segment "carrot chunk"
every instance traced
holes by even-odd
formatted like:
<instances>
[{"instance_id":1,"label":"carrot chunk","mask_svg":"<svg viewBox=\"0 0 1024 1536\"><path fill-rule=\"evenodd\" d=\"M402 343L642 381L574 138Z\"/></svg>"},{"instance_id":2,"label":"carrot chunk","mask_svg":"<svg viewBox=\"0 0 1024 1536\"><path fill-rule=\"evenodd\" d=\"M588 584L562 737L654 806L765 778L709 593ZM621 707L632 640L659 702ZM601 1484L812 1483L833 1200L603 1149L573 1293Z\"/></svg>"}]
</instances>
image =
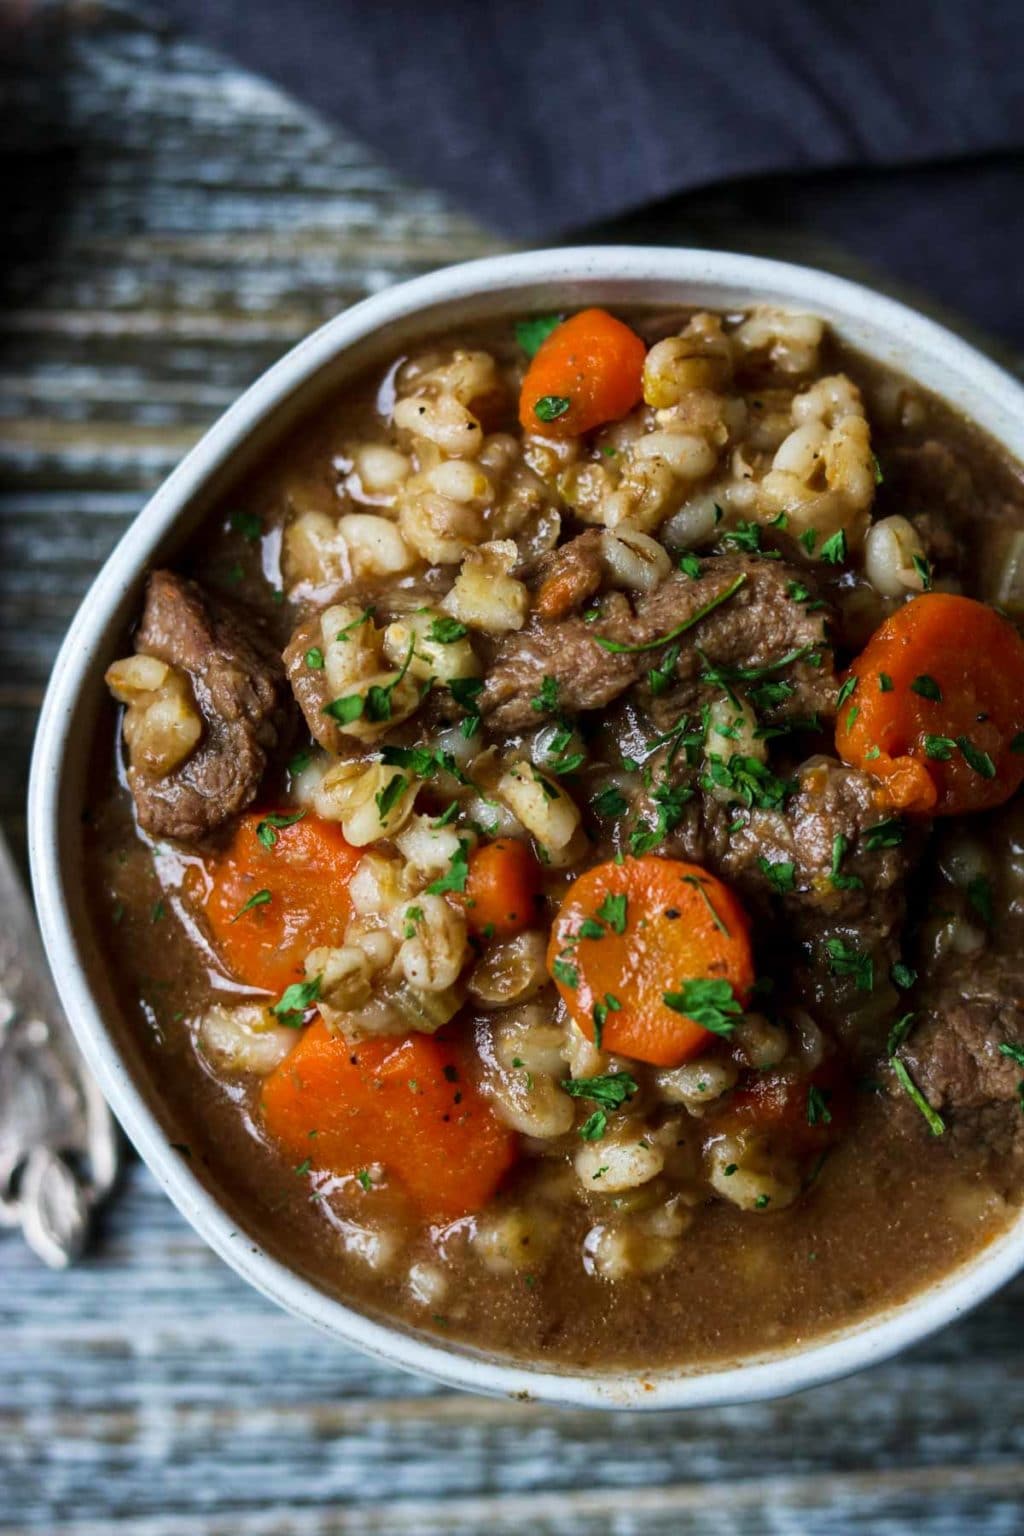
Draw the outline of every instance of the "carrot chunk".
<instances>
[{"instance_id":1,"label":"carrot chunk","mask_svg":"<svg viewBox=\"0 0 1024 1536\"><path fill-rule=\"evenodd\" d=\"M698 865L650 856L594 866L568 888L554 925L548 955L548 967L571 1014L585 1035L607 1050L660 1066L677 1066L704 1048L712 1034L728 1034L747 1001L755 976L746 915L732 891Z\"/></svg>"},{"instance_id":2,"label":"carrot chunk","mask_svg":"<svg viewBox=\"0 0 1024 1536\"><path fill-rule=\"evenodd\" d=\"M424 1219L449 1221L482 1208L516 1158L517 1138L500 1123L467 1074L461 1049L454 1043L420 1035L373 1039L352 1046L317 1019L309 1026L294 1049L265 1081L262 1103L265 1127L287 1154L319 1171L356 1176L377 1163L400 1184Z\"/></svg>"},{"instance_id":3,"label":"carrot chunk","mask_svg":"<svg viewBox=\"0 0 1024 1536\"><path fill-rule=\"evenodd\" d=\"M528 846L516 838L499 838L478 846L470 856L464 901L468 923L471 930L486 937L506 937L519 933L537 920L541 875L539 864Z\"/></svg>"},{"instance_id":4,"label":"carrot chunk","mask_svg":"<svg viewBox=\"0 0 1024 1536\"><path fill-rule=\"evenodd\" d=\"M574 436L625 416L642 399L642 371L647 350L636 333L605 310L595 308L582 311L556 327L539 347L524 378L520 398L519 419L525 431L557 438Z\"/></svg>"},{"instance_id":5,"label":"carrot chunk","mask_svg":"<svg viewBox=\"0 0 1024 1536\"><path fill-rule=\"evenodd\" d=\"M246 984L278 993L304 975L303 962L310 949L341 943L351 913L347 885L362 854L347 843L337 827L310 814L253 812L241 817L228 847L208 861L204 910L217 951L232 974Z\"/></svg>"},{"instance_id":6,"label":"carrot chunk","mask_svg":"<svg viewBox=\"0 0 1024 1536\"><path fill-rule=\"evenodd\" d=\"M846 763L868 770L882 780L892 806L910 813L945 815L988 809L1009 800L1024 780L1024 643L1014 626L986 604L958 595L931 592L908 601L881 625L850 669L842 692L836 730L836 751Z\"/></svg>"}]
</instances>

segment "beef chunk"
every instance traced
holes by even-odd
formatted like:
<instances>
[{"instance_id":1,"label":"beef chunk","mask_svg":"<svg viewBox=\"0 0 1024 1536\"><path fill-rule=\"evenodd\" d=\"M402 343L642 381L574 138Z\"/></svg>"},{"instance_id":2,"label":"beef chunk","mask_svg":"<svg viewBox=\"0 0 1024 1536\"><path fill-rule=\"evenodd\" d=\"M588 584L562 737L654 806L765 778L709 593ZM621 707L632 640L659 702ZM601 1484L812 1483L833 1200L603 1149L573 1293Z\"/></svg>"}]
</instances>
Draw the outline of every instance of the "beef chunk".
<instances>
[{"instance_id":1,"label":"beef chunk","mask_svg":"<svg viewBox=\"0 0 1024 1536\"><path fill-rule=\"evenodd\" d=\"M538 572L540 578L536 605L538 614L546 620L562 618L600 590L605 571L602 549L603 531L595 528L569 541L545 557Z\"/></svg>"},{"instance_id":2,"label":"beef chunk","mask_svg":"<svg viewBox=\"0 0 1024 1536\"><path fill-rule=\"evenodd\" d=\"M805 653L771 677L783 676L793 690L775 711L776 717L834 713L836 690L825 626L828 611L792 599L789 584L807 579L781 562L739 554L709 557L699 578L675 574L636 602L635 610L620 592L603 598L600 617L592 624L575 615L550 622L535 614L526 628L501 642L481 696L481 710L488 724L498 731L520 730L539 723L547 713L572 713L603 708L646 675L663 652L614 653L598 645L598 637L626 645L645 644L673 631L721 594L742 574L745 584L682 639L670 689L649 702L652 717L659 728L696 702L705 665L718 669L772 668L793 652ZM547 712L533 708L546 675L557 683L556 708ZM569 560L571 544L558 554Z\"/></svg>"},{"instance_id":3,"label":"beef chunk","mask_svg":"<svg viewBox=\"0 0 1024 1536\"><path fill-rule=\"evenodd\" d=\"M243 809L253 800L264 772L268 753L278 747L287 727L283 671L274 647L254 625L206 594L199 585L168 571L155 571L149 579L142 620L135 637L135 651L151 655L187 673L205 728L196 748L172 773L154 778L133 767L128 772L140 826L150 834L188 841L204 836Z\"/></svg>"},{"instance_id":4,"label":"beef chunk","mask_svg":"<svg viewBox=\"0 0 1024 1536\"><path fill-rule=\"evenodd\" d=\"M980 961L975 957L926 995L920 1017L900 1052L917 1086L935 1109L946 1119L952 1133L985 1142L995 1156L1024 1155L1024 1118L1020 1090L1024 1069L998 1048L1004 1043L1024 1048L1024 968L1020 959L990 955ZM923 1123L908 1100L908 1123L916 1131Z\"/></svg>"}]
</instances>

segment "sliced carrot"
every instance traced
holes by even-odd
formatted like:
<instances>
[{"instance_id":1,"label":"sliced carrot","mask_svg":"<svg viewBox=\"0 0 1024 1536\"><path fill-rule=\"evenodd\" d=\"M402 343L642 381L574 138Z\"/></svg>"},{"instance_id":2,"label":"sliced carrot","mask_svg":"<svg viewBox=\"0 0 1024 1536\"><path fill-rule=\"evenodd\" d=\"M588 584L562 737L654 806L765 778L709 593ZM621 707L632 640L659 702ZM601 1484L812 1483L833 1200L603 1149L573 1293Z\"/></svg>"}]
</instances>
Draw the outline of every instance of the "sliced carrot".
<instances>
[{"instance_id":1,"label":"sliced carrot","mask_svg":"<svg viewBox=\"0 0 1024 1536\"><path fill-rule=\"evenodd\" d=\"M777 1138L799 1154L822 1150L841 1134L849 1119L849 1075L841 1070L838 1058L832 1057L805 1077L786 1071L767 1072L753 1077L748 1086L739 1088L728 1096L720 1113L709 1115L708 1124L713 1131L740 1131L747 1129Z\"/></svg>"},{"instance_id":2,"label":"sliced carrot","mask_svg":"<svg viewBox=\"0 0 1024 1536\"><path fill-rule=\"evenodd\" d=\"M537 350L524 379L520 397L519 421L527 432L558 438L574 436L625 416L642 399L642 372L646 354L645 344L637 334L605 310L593 308L579 313L556 327Z\"/></svg>"},{"instance_id":3,"label":"sliced carrot","mask_svg":"<svg viewBox=\"0 0 1024 1536\"><path fill-rule=\"evenodd\" d=\"M466 917L471 930L486 937L506 937L516 934L537 921L541 881L540 867L530 848L518 839L500 838L480 845L470 855L465 894Z\"/></svg>"},{"instance_id":4,"label":"sliced carrot","mask_svg":"<svg viewBox=\"0 0 1024 1536\"><path fill-rule=\"evenodd\" d=\"M240 818L229 846L209 861L204 911L218 952L232 974L248 985L279 992L304 975L303 960L310 950L319 946L340 944L351 913L347 886L361 854L347 843L336 825L308 814L288 825L273 826L296 813L287 811L250 813Z\"/></svg>"},{"instance_id":5,"label":"sliced carrot","mask_svg":"<svg viewBox=\"0 0 1024 1536\"><path fill-rule=\"evenodd\" d=\"M262 1104L266 1129L289 1156L336 1175L359 1174L374 1164L382 1164L388 1176L397 1180L423 1217L434 1220L451 1220L477 1210L486 1203L516 1158L517 1138L500 1123L467 1074L462 1053L457 1044L417 1034L404 1038L379 1038L351 1046L316 1019L294 1049L265 1081Z\"/></svg>"},{"instance_id":6,"label":"sliced carrot","mask_svg":"<svg viewBox=\"0 0 1024 1536\"><path fill-rule=\"evenodd\" d=\"M755 975L746 914L731 891L701 866L650 856L594 866L569 886L554 924L548 955L548 967L571 1014L585 1035L593 1040L598 1026L603 1049L661 1066L677 1066L704 1048L714 1033L729 1033L733 1016L746 1004ZM684 999L699 1017L683 1012ZM711 1032L699 1019L716 1026Z\"/></svg>"},{"instance_id":7,"label":"sliced carrot","mask_svg":"<svg viewBox=\"0 0 1024 1536\"><path fill-rule=\"evenodd\" d=\"M883 623L850 668L836 727L836 750L846 763L868 770L883 781L892 806L910 813L943 815L988 809L1009 799L1024 780L1024 642L1013 625L984 603L953 594L928 593L908 601Z\"/></svg>"}]
</instances>

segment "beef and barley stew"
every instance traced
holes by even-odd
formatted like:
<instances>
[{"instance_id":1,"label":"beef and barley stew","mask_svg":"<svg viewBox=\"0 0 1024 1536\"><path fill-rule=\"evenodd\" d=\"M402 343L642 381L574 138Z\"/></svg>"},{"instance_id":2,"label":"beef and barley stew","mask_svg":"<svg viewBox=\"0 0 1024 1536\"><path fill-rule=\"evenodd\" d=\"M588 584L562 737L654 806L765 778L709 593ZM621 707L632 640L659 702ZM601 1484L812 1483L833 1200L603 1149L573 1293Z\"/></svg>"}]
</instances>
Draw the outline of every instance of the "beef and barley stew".
<instances>
[{"instance_id":1,"label":"beef and barley stew","mask_svg":"<svg viewBox=\"0 0 1024 1536\"><path fill-rule=\"evenodd\" d=\"M184 1131L181 1154L229 1195L248 1228L302 1273L374 1314L519 1356L595 1368L721 1361L821 1334L909 1296L992 1240L1010 1221L1024 1189L1024 1019L1020 1010L1024 905L1024 653L1024 498L1018 468L943 403L842 346L815 317L759 307L745 314L587 312L495 323L430 340L330 400L217 509L174 567L151 572L132 641L106 675L120 718L100 740L85 835L99 935L150 1071Z\"/></svg>"}]
</instances>

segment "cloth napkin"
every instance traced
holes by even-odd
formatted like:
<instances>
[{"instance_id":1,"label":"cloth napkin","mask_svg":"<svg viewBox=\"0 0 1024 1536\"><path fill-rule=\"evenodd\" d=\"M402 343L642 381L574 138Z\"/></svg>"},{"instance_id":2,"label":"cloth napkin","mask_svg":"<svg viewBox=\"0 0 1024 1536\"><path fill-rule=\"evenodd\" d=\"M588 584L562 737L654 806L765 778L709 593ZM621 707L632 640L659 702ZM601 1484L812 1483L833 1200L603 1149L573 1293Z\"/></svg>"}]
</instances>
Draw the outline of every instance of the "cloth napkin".
<instances>
[{"instance_id":1,"label":"cloth napkin","mask_svg":"<svg viewBox=\"0 0 1024 1536\"><path fill-rule=\"evenodd\" d=\"M526 243L572 235L667 198L677 200L658 217L661 237L677 215L690 241L699 236L710 188L728 188L733 207L752 212L761 224L823 236L1024 346L1024 0L714 0L357 0L161 0L168 15L353 131L411 179L438 186L492 227Z\"/></svg>"}]
</instances>

